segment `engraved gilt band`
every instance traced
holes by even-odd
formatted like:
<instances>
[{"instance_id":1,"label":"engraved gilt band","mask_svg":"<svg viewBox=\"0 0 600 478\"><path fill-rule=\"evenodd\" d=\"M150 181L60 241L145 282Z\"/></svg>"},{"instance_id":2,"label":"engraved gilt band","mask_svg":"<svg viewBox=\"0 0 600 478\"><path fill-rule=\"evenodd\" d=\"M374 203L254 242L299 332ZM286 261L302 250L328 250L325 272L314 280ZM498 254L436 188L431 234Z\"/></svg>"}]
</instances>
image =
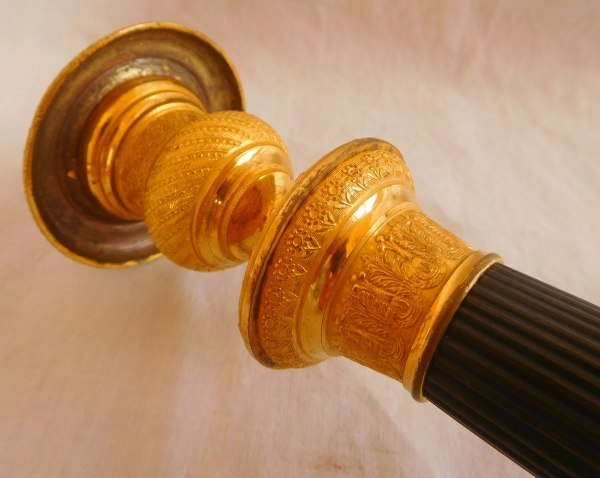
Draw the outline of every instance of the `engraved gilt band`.
<instances>
[{"instance_id":1,"label":"engraved gilt band","mask_svg":"<svg viewBox=\"0 0 600 478\"><path fill-rule=\"evenodd\" d=\"M332 356L342 355L405 383L417 400L421 399L420 392L428 360L456 307L482 271L499 258L476 251L425 215L414 201L414 187L410 173L399 151L387 142L373 139L353 141L333 151L302 176L270 220L252 256L243 287L240 308L240 329L250 352L263 364L273 368L297 368L312 365Z\"/></svg>"}]
</instances>

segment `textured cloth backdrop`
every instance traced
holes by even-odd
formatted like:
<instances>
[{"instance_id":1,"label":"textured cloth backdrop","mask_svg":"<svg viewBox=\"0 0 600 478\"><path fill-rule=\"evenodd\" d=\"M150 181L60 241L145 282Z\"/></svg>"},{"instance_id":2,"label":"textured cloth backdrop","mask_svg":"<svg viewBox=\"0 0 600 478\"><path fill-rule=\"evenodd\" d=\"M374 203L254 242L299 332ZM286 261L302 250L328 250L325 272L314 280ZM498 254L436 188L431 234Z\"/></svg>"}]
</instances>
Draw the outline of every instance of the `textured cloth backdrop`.
<instances>
[{"instance_id":1,"label":"textured cloth backdrop","mask_svg":"<svg viewBox=\"0 0 600 478\"><path fill-rule=\"evenodd\" d=\"M245 266L208 275L183 270L164 259L129 270L100 270L79 265L54 250L37 229L25 203L21 175L22 152L35 107L52 79L71 58L96 39L132 23L162 20L181 22L205 33L222 46L237 67L246 92L248 111L271 123L287 143L298 175L334 147L358 137L376 136L398 145L414 175L420 205L436 220L477 248L501 253L509 265L591 301L600 304L600 162L600 8L595 1L328 1L318 1L84 0L3 0L0 5L0 322L0 477L337 477L527 477L521 469L431 405L415 404L400 384L344 359L334 359L307 370L274 372L259 365L248 355L237 329L237 302Z\"/></svg>"}]
</instances>

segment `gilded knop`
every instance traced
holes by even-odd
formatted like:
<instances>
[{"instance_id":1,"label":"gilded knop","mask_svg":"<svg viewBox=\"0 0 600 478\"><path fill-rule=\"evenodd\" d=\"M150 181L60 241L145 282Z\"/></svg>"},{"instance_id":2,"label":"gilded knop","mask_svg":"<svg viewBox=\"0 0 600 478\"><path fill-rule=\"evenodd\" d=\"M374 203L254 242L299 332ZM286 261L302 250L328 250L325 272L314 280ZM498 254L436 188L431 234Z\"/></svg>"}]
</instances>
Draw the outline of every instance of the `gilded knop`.
<instances>
[{"instance_id":1,"label":"gilded knop","mask_svg":"<svg viewBox=\"0 0 600 478\"><path fill-rule=\"evenodd\" d=\"M218 270L247 261L270 213L293 183L293 170L285 145L275 131L258 118L243 112L243 93L234 67L217 45L205 36L181 25L165 23L150 23L126 28L96 42L78 56L61 72L40 103L29 136L25 157L25 187L31 210L41 230L58 249L79 262L100 267L120 267L134 265L154 259L162 253L181 266L196 270Z\"/></svg>"}]
</instances>

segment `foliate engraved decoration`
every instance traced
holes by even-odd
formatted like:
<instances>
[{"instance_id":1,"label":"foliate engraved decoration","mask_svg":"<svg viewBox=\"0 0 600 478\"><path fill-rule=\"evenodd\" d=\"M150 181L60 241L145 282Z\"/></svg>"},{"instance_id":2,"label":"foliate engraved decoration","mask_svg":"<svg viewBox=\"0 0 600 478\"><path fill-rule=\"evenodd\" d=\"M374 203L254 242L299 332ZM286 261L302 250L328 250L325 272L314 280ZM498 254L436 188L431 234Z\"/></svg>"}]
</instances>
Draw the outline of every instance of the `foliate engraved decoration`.
<instances>
[{"instance_id":1,"label":"foliate engraved decoration","mask_svg":"<svg viewBox=\"0 0 600 478\"><path fill-rule=\"evenodd\" d=\"M287 257L278 260L274 265L272 274L276 280L281 281L289 281L293 277L299 277L305 275L308 271L300 264L295 263L291 257Z\"/></svg>"},{"instance_id":2,"label":"foliate engraved decoration","mask_svg":"<svg viewBox=\"0 0 600 478\"><path fill-rule=\"evenodd\" d=\"M262 287L270 299L261 301L258 328L264 350L279 368L304 367L314 363L299 354L294 345L295 312L303 299L301 289L311 278L309 272L333 239L339 227L352 213L354 209L373 188L386 181L405 184L412 188L413 184L409 171L400 155L389 151L379 150L360 153L333 170L323 182L319 184L301 206L288 225L270 260ZM285 291L286 297L294 300L283 300Z\"/></svg>"},{"instance_id":3,"label":"foliate engraved decoration","mask_svg":"<svg viewBox=\"0 0 600 478\"><path fill-rule=\"evenodd\" d=\"M304 229L294 229L287 237L285 243L286 247L286 251L289 255L304 258L316 253L321 247L317 239L309 233L311 232Z\"/></svg>"},{"instance_id":4,"label":"foliate engraved decoration","mask_svg":"<svg viewBox=\"0 0 600 478\"><path fill-rule=\"evenodd\" d=\"M364 192L374 183L380 182L392 177L400 171L412 185L412 179L408 169L403 162L398 161L398 157L389 153L381 152L377 152L381 154L374 153L366 154L361 162L356 164L351 164L343 168L340 175L333 178L326 182L324 190L328 208L343 209L352 206L357 196Z\"/></svg>"},{"instance_id":5,"label":"foliate engraved decoration","mask_svg":"<svg viewBox=\"0 0 600 478\"><path fill-rule=\"evenodd\" d=\"M328 203L324 201L320 201L319 203L307 205L302 215L305 225L315 232L324 232L331 228L337 226L333 215L328 208Z\"/></svg>"},{"instance_id":6,"label":"foliate engraved decoration","mask_svg":"<svg viewBox=\"0 0 600 478\"><path fill-rule=\"evenodd\" d=\"M394 218L392 223L385 226L385 232L375 237L375 247L361 257L362 266L349 279L351 289L342 300L342 314L334 318L337 332L332 338L332 345L343 355L401 381L400 365L405 353L405 343L403 337L408 329L425 316L435 296L431 291L441 286L457 264L472 251L470 247L442 228L421 212L407 211Z\"/></svg>"},{"instance_id":7,"label":"foliate engraved decoration","mask_svg":"<svg viewBox=\"0 0 600 478\"><path fill-rule=\"evenodd\" d=\"M196 254L193 245L194 238L192 234L195 206L203 199L209 188L206 183L210 173L221 170L237 152L254 144L272 144L286 151L283 141L266 123L248 114L234 111L223 111L206 115L177 133L165 147L153 167L147 185L145 205L147 227L158 248L170 259L181 266L196 270L213 270L213 267Z\"/></svg>"}]
</instances>

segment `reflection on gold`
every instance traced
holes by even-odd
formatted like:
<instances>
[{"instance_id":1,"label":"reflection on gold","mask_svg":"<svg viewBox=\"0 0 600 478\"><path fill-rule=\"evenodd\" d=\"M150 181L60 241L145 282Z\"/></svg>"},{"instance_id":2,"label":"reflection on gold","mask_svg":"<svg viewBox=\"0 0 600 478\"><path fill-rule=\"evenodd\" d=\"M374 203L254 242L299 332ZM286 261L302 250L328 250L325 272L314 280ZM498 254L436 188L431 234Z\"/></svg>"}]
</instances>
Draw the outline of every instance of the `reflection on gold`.
<instances>
[{"instance_id":1,"label":"reflection on gold","mask_svg":"<svg viewBox=\"0 0 600 478\"><path fill-rule=\"evenodd\" d=\"M249 114L220 107L243 108L241 93L235 72L222 52L201 35L170 24L153 24L135 27L102 40L81 57L111 48L110 41L141 36L137 44L166 57L141 74L111 71L108 64L100 62L93 70L101 80L105 74L112 80L80 99L78 89L59 95L52 86L38 111L48 124L34 122L26 156L26 184L34 215L54 244L80 261L106 267L136 264L155 256L156 248L179 266L202 271L220 270L250 260L240 300L240 329L249 350L262 364L275 368L305 367L340 354L402 382L417 400L422 400L422 384L435 347L455 309L478 277L500 257L476 251L430 219L416 204L412 176L399 151L387 142L373 139L358 140L339 147L319 161L293 185L293 168L283 141L268 124ZM55 164L36 143L40 123L45 141L51 135L60 151L69 146L76 157L74 161L61 158L62 176L49 179L38 172L57 173L47 164ZM54 94L64 101L62 114L80 128L70 144L52 126L52 118L45 117L50 104L60 109ZM47 221L39 212L35 186L61 205L61 213ZM58 79L89 75L77 60ZM200 49L205 49L195 63L171 77L172 70ZM88 101L88 114L77 117L77 103ZM59 242L49 230L51 225L64 234ZM208 93L197 85L219 85ZM177 48L169 43L172 34L179 39ZM120 260L103 262L97 259L111 256ZM130 251L138 249L134 260L129 259ZM128 228L127 240L119 242Z\"/></svg>"},{"instance_id":2,"label":"reflection on gold","mask_svg":"<svg viewBox=\"0 0 600 478\"><path fill-rule=\"evenodd\" d=\"M38 106L28 137L24 161L25 190L31 211L42 232L55 247L71 258L85 264L106 268L127 267L149 261L161 255L149 235L144 222L144 191L151 168L162 148L175 133L207 112L244 110L243 92L235 69L225 54L211 39L187 27L170 23L148 23L131 26L113 33L95 42L67 65L50 86Z\"/></svg>"},{"instance_id":3,"label":"reflection on gold","mask_svg":"<svg viewBox=\"0 0 600 478\"><path fill-rule=\"evenodd\" d=\"M417 400L422 400L422 387L428 363L449 320L468 290L483 272L501 258L474 250L426 216L414 201L414 187L411 175L399 151L385 141L366 139L348 143L330 153L302 176L269 220L252 256L244 282L240 304L240 329L250 352L263 364L272 368L307 367L332 356L342 355L404 383Z\"/></svg>"},{"instance_id":4,"label":"reflection on gold","mask_svg":"<svg viewBox=\"0 0 600 478\"><path fill-rule=\"evenodd\" d=\"M80 162L81 167L80 176L88 179L85 183L96 200L111 214L126 220L144 219L143 197L150 170L166 141L181 128L206 114L205 106L189 89L168 78L157 78L153 79L133 80L112 91L97 107L87 122L81 142L81 154L84 160Z\"/></svg>"},{"instance_id":5,"label":"reflection on gold","mask_svg":"<svg viewBox=\"0 0 600 478\"><path fill-rule=\"evenodd\" d=\"M218 270L247 261L272 209L293 184L293 169L284 144L275 131L262 121L244 112L224 111L208 114L199 98L185 87L165 78L147 78L123 84L100 103L89 120L82 139L82 155L85 159L80 176L87 179L88 191L108 213L125 220L145 219L151 237L161 252L180 266L196 270Z\"/></svg>"}]
</instances>

